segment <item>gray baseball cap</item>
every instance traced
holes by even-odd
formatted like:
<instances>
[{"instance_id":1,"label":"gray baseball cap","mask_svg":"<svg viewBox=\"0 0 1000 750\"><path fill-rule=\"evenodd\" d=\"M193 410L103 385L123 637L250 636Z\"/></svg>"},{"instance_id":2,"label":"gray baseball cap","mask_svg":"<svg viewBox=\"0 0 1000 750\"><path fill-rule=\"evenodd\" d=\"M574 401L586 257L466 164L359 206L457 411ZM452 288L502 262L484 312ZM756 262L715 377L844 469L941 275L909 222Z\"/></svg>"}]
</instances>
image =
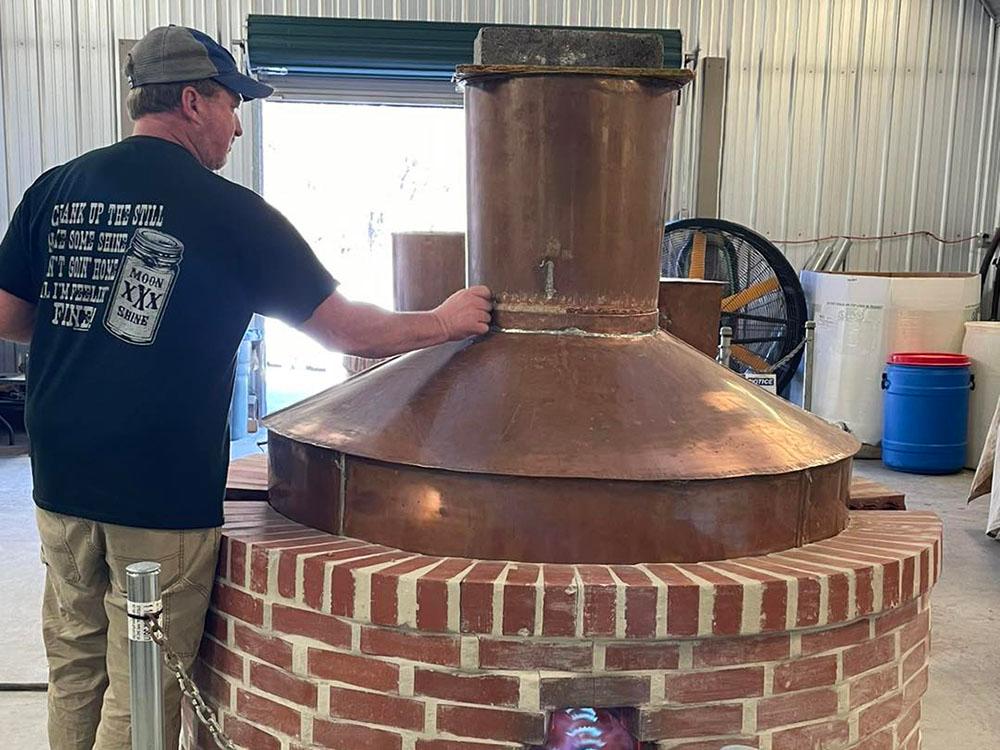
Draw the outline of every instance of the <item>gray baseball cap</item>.
<instances>
[{"instance_id":1,"label":"gray baseball cap","mask_svg":"<svg viewBox=\"0 0 1000 750\"><path fill-rule=\"evenodd\" d=\"M231 53L201 31L185 27L171 25L154 28L134 45L128 54L125 72L132 88L148 84L161 83L174 83L210 79L215 81L246 100L265 98L273 93L273 88L239 72L236 62Z\"/></svg>"}]
</instances>

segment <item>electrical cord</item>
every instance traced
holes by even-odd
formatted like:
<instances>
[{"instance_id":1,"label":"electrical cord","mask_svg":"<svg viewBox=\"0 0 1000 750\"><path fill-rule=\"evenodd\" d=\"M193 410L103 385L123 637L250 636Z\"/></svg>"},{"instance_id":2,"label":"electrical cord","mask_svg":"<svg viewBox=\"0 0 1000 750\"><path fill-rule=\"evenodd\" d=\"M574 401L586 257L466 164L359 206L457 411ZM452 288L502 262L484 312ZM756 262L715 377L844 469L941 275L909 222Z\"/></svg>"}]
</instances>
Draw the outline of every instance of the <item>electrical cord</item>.
<instances>
[{"instance_id":1,"label":"electrical cord","mask_svg":"<svg viewBox=\"0 0 1000 750\"><path fill-rule=\"evenodd\" d=\"M859 242L870 241L903 239L909 237L924 236L946 245L959 244L978 239L983 235L978 234L951 240L947 240L928 230L920 230L916 231L889 235L864 236L852 235L831 235L813 239L791 240L780 240L770 239L769 241L775 244L791 245L800 244L808 244L829 241L839 239L845 239Z\"/></svg>"}]
</instances>

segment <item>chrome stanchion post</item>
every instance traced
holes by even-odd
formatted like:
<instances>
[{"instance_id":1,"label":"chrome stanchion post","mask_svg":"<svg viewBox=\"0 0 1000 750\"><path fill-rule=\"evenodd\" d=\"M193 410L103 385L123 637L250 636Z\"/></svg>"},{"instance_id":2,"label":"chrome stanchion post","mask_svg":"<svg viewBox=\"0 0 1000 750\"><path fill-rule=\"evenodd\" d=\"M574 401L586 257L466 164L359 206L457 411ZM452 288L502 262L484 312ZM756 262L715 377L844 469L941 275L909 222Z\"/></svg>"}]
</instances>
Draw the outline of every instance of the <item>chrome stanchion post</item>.
<instances>
[{"instance_id":1,"label":"chrome stanchion post","mask_svg":"<svg viewBox=\"0 0 1000 750\"><path fill-rule=\"evenodd\" d=\"M729 326L722 326L720 329L720 341L718 349L717 361L723 366L728 368L730 364L731 347L731 343L733 336L733 329Z\"/></svg>"},{"instance_id":2,"label":"chrome stanchion post","mask_svg":"<svg viewBox=\"0 0 1000 750\"><path fill-rule=\"evenodd\" d=\"M162 659L159 645L152 640L146 616L155 615L158 623L162 607L159 578L161 567L159 563L141 562L129 565L126 570L131 702L131 724L132 750L164 750L164 720L162 674Z\"/></svg>"},{"instance_id":3,"label":"chrome stanchion post","mask_svg":"<svg viewBox=\"0 0 1000 750\"><path fill-rule=\"evenodd\" d=\"M811 411L812 401L814 358L815 321L810 320L805 322L805 336L803 354L802 408L807 411Z\"/></svg>"}]
</instances>

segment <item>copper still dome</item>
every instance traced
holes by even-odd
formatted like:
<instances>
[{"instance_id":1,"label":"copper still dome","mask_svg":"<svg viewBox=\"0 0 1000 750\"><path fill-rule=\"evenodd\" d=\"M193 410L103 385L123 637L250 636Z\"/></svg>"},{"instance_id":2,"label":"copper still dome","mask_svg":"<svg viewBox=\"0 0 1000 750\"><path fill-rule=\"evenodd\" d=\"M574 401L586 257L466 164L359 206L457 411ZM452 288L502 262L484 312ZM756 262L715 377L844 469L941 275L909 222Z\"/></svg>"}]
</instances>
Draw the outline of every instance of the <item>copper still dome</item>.
<instances>
[{"instance_id":1,"label":"copper still dome","mask_svg":"<svg viewBox=\"0 0 1000 750\"><path fill-rule=\"evenodd\" d=\"M852 457L859 446L852 437L750 383L658 328L659 257L677 90L691 79L688 70L481 65L461 67L467 126L469 283L489 285L496 303L492 332L478 339L435 346L390 360L268 418L272 506L293 519L324 530L420 553L522 561L575 563L691 562L767 553L834 536L844 528Z\"/></svg>"}]
</instances>

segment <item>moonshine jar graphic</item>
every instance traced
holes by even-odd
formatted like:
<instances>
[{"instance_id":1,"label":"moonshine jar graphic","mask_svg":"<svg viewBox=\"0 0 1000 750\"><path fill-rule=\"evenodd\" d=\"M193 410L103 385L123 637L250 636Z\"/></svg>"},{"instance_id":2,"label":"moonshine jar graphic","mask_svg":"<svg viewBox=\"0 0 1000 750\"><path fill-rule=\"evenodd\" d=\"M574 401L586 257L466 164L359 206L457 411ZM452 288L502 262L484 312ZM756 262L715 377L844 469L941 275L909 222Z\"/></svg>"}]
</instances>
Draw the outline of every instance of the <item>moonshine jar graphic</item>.
<instances>
[{"instance_id":1,"label":"moonshine jar graphic","mask_svg":"<svg viewBox=\"0 0 1000 750\"><path fill-rule=\"evenodd\" d=\"M147 228L139 228L134 233L105 314L104 325L113 335L135 344L151 344L154 340L166 305L178 272L183 253L183 244L173 236Z\"/></svg>"}]
</instances>

